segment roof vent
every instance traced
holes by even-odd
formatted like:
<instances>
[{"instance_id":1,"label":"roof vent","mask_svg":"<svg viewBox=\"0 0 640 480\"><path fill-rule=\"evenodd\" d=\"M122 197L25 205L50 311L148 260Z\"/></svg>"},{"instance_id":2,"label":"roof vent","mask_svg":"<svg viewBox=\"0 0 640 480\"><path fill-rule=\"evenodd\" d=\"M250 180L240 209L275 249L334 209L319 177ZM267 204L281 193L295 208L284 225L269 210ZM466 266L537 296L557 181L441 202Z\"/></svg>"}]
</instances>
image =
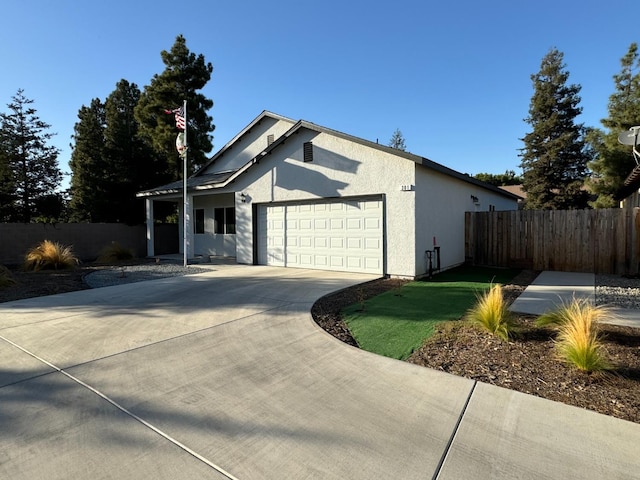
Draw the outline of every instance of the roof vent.
<instances>
[{"instance_id":1,"label":"roof vent","mask_svg":"<svg viewBox=\"0 0 640 480\"><path fill-rule=\"evenodd\" d=\"M306 162L312 162L313 160L313 146L312 142L305 142L303 145L303 161Z\"/></svg>"},{"instance_id":2,"label":"roof vent","mask_svg":"<svg viewBox=\"0 0 640 480\"><path fill-rule=\"evenodd\" d=\"M274 144L274 134L268 134L267 137L267 146L270 146L273 142Z\"/></svg>"}]
</instances>

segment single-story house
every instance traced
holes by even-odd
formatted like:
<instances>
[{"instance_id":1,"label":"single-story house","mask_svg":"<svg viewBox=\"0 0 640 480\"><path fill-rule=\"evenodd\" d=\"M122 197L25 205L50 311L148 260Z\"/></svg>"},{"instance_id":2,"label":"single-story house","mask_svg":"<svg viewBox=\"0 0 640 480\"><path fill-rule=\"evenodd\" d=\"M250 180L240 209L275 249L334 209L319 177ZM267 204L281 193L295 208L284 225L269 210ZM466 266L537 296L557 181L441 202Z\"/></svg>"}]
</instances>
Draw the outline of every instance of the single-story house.
<instances>
[{"instance_id":1,"label":"single-story house","mask_svg":"<svg viewBox=\"0 0 640 480\"><path fill-rule=\"evenodd\" d=\"M465 211L517 210L517 196L422 157L349 135L302 120L298 121L264 111L215 154L206 165L187 180L187 245L180 244L190 258L201 255L234 257L238 263L322 269L415 278L429 272L428 255L435 263L434 247L438 247L439 267L445 269L461 264L465 258ZM153 204L155 200L177 202L183 216L183 182L179 181L138 193L146 199L148 255L153 257Z\"/></svg>"}]
</instances>

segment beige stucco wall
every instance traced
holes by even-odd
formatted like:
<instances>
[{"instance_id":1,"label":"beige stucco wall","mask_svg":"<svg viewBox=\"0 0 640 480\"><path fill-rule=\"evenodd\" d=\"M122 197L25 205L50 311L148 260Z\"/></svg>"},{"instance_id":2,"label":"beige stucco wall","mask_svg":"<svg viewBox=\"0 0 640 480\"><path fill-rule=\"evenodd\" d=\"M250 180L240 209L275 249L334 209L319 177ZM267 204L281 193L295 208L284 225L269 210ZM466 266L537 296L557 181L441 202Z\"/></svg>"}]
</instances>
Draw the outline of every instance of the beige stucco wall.
<instances>
[{"instance_id":1,"label":"beige stucco wall","mask_svg":"<svg viewBox=\"0 0 640 480\"><path fill-rule=\"evenodd\" d=\"M433 250L435 237L436 245L440 247L442 270L464 263L465 211L488 211L492 205L497 210L517 210L517 202L499 194L475 185L418 165L416 165L416 234L415 267L418 275L427 273L425 250Z\"/></svg>"}]
</instances>

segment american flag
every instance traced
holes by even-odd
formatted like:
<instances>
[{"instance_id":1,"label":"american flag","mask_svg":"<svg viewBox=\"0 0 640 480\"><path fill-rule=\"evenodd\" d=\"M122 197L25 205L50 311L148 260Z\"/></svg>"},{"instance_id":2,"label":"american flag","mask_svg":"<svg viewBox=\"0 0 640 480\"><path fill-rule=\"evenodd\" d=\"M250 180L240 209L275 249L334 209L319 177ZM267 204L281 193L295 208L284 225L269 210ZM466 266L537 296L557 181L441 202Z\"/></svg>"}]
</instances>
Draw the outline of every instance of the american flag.
<instances>
[{"instance_id":1,"label":"american flag","mask_svg":"<svg viewBox=\"0 0 640 480\"><path fill-rule=\"evenodd\" d=\"M184 109L185 108L182 107L171 110L165 110L166 115L167 114L175 114L176 127L180 130L185 130L186 123L185 120Z\"/></svg>"}]
</instances>

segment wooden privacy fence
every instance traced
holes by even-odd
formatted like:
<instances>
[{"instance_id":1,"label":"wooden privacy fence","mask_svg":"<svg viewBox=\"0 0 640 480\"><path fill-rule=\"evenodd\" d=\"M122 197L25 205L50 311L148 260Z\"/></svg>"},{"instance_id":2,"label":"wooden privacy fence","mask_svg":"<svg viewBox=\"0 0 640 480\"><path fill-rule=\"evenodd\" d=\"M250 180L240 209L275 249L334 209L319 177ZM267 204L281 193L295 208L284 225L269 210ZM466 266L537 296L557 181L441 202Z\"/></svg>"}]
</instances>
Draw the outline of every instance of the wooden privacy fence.
<instances>
[{"instance_id":1,"label":"wooden privacy fence","mask_svg":"<svg viewBox=\"0 0 640 480\"><path fill-rule=\"evenodd\" d=\"M640 208L624 209L572 210L480 212L467 212L465 218L465 255L468 262L479 265L562 271L585 272L626 275L640 274Z\"/></svg>"}]
</instances>

